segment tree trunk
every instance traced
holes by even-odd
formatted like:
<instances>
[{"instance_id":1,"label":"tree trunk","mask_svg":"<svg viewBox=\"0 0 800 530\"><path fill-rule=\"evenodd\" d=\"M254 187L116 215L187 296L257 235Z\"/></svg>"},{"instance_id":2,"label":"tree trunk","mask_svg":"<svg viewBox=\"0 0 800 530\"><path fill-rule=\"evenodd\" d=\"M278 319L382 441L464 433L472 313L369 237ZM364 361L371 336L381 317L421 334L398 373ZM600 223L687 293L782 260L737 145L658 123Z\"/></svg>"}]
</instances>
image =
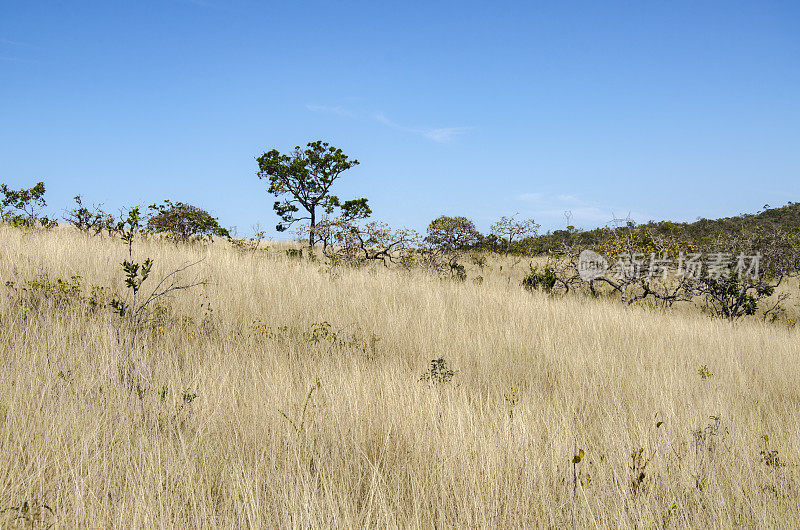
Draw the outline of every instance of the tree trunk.
<instances>
[{"instance_id":1,"label":"tree trunk","mask_svg":"<svg viewBox=\"0 0 800 530\"><path fill-rule=\"evenodd\" d=\"M310 250L313 250L315 242L315 208L310 209L310 219L309 242L309 246Z\"/></svg>"}]
</instances>

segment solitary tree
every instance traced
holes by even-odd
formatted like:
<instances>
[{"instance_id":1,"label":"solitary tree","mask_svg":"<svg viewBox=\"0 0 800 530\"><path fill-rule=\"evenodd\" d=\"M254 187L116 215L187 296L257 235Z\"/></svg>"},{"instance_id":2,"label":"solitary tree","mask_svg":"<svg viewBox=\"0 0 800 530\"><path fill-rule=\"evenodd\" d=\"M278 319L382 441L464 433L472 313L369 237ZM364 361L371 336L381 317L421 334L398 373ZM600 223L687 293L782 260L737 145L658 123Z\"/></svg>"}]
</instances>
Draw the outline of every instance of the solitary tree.
<instances>
[{"instance_id":1,"label":"solitary tree","mask_svg":"<svg viewBox=\"0 0 800 530\"><path fill-rule=\"evenodd\" d=\"M533 219L519 220L515 219L516 215L509 217L502 216L500 220L491 226L491 233L497 235L503 246L506 257L512 248L524 239L535 237L538 231L539 225Z\"/></svg>"},{"instance_id":2,"label":"solitary tree","mask_svg":"<svg viewBox=\"0 0 800 530\"><path fill-rule=\"evenodd\" d=\"M282 154L274 149L257 158L259 169L257 174L260 179L268 178L270 183L268 192L283 200L276 201L272 207L282 220L275 228L279 231L285 231L294 223L301 220L309 220L309 247L314 248L318 208L328 214L332 213L335 208L340 208L343 215L351 219L368 217L371 212L366 198L350 200L341 203L338 197L330 193L331 187L343 172L358 164L357 160L348 158L340 149L321 141L309 142L304 150L297 145L291 154ZM301 207L305 211L299 214Z\"/></svg>"},{"instance_id":3,"label":"solitary tree","mask_svg":"<svg viewBox=\"0 0 800 530\"><path fill-rule=\"evenodd\" d=\"M174 203L168 199L161 204L154 204L149 207L151 214L146 227L152 232L165 234L176 243L184 243L209 239L213 236L225 237L229 235L227 230L219 225L218 219L210 215L207 211L195 206L180 202Z\"/></svg>"},{"instance_id":4,"label":"solitary tree","mask_svg":"<svg viewBox=\"0 0 800 530\"><path fill-rule=\"evenodd\" d=\"M426 242L438 250L445 252L456 252L476 243L480 235L473 222L467 218L462 216L451 217L445 216L441 216L430 223L427 230L428 235L425 239Z\"/></svg>"}]
</instances>

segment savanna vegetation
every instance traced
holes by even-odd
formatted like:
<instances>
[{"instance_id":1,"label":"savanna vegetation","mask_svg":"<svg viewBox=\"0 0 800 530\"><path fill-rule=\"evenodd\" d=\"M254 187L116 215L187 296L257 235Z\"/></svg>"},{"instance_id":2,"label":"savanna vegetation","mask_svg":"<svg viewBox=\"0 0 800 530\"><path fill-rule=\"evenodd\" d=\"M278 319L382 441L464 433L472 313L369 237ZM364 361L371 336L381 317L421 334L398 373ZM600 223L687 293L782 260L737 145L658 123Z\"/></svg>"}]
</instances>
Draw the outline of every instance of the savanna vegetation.
<instances>
[{"instance_id":1,"label":"savanna vegetation","mask_svg":"<svg viewBox=\"0 0 800 530\"><path fill-rule=\"evenodd\" d=\"M258 177L268 179L282 228L299 224L298 243L239 237L206 211L186 203L166 201L112 215L77 198L61 227L43 216L45 184L17 191L2 186L0 242L0 516L2 526L65 527L357 527L792 527L800 524L800 374L798 370L798 229L796 204L733 220L646 224L542 234L533 220L504 216L484 236L467 217L440 216L423 234L371 220L366 198L343 201L332 195L333 183L356 162L326 143L314 142L285 156L273 150L258 159ZM610 265L586 280L582 253L591 249Z\"/></svg>"}]
</instances>

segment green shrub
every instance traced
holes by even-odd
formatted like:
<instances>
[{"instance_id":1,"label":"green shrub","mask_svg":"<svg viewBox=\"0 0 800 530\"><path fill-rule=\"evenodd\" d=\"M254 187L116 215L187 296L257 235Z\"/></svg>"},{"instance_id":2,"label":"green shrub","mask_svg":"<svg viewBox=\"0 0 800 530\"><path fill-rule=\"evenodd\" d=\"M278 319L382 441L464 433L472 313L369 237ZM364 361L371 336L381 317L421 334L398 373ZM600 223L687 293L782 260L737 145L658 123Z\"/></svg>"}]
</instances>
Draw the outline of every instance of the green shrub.
<instances>
[{"instance_id":1,"label":"green shrub","mask_svg":"<svg viewBox=\"0 0 800 530\"><path fill-rule=\"evenodd\" d=\"M230 235L227 229L220 226L217 218L212 217L207 211L192 205L180 202L174 203L166 199L162 204L155 204L148 206L151 213L147 223L147 229L151 232L165 235L176 243L184 243L204 241L210 241L213 236L226 237Z\"/></svg>"},{"instance_id":2,"label":"green shrub","mask_svg":"<svg viewBox=\"0 0 800 530\"><path fill-rule=\"evenodd\" d=\"M557 281L555 270L550 267L546 267L540 271L537 267L532 266L528 274L522 281L522 285L527 291L542 290L548 293L552 291Z\"/></svg>"},{"instance_id":3,"label":"green shrub","mask_svg":"<svg viewBox=\"0 0 800 530\"><path fill-rule=\"evenodd\" d=\"M0 201L0 219L16 227L30 228L38 225L48 229L57 226L57 222L39 214L40 209L46 206L46 202L44 198L45 186L43 182L39 182L32 187L27 189L12 190L5 184L0 185L0 193L2 197Z\"/></svg>"}]
</instances>

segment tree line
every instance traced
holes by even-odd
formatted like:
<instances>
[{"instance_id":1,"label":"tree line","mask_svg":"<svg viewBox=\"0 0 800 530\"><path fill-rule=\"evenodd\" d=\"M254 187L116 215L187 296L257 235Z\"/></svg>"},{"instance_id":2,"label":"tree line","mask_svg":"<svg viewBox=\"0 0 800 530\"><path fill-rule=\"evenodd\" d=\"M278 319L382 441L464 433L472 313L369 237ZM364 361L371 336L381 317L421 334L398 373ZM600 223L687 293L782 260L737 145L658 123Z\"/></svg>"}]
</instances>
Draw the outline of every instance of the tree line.
<instances>
[{"instance_id":1,"label":"tree line","mask_svg":"<svg viewBox=\"0 0 800 530\"><path fill-rule=\"evenodd\" d=\"M314 141L283 154L274 148L257 157L257 177L268 182L267 192L276 198L272 208L279 219L276 228L280 233L295 227L307 243L309 258L319 252L333 264L356 264L375 261L428 268L443 276L459 280L466 279L464 260L468 258L482 270L486 252L523 257L545 256L546 265L530 263L523 286L552 293L582 290L593 296L616 293L625 304L647 300L666 306L700 297L706 300L709 312L732 319L747 314L755 314L761 302L773 296L781 282L797 275L800 270L800 202L778 208L764 207L762 212L715 220L702 219L694 223L655 222L582 230L571 227L541 234L536 221L515 216L501 217L486 235L480 233L471 219L463 216L441 216L431 221L424 234L370 219L372 212L366 197L343 200L334 194L334 184L359 162L325 141ZM227 238L238 250L256 250L265 233L259 230L253 239L239 239L206 210L186 203L167 200L148 206L140 231L161 235L177 244L209 241L215 237ZM0 187L0 220L14 226L52 228L57 222L40 214L45 205L45 183L37 182L33 187L15 190L2 183ZM87 233L122 233L130 212L121 212L118 218L102 209L101 205L86 206L81 196L74 197L75 204L63 217L65 222ZM746 255L761 259L760 276L746 279L730 260L721 274L680 275L679 264L688 255ZM588 280L581 276L581 252L591 249L611 260L636 264L661 262L658 275L648 274L625 275L602 274ZM777 304L762 310L766 316L780 312L781 294ZM662 270L673 274L668 282L659 276Z\"/></svg>"}]
</instances>

